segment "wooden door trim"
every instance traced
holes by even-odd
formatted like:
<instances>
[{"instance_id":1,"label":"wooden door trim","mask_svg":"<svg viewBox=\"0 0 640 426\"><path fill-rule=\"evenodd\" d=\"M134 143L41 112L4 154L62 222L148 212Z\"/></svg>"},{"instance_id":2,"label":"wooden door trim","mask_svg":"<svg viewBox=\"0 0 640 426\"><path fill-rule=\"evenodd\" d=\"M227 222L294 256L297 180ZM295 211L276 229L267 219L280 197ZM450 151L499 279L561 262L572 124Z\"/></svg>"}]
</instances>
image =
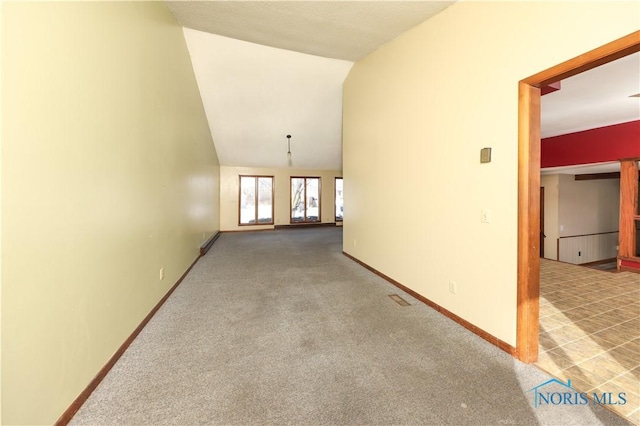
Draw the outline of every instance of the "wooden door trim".
<instances>
[{"instance_id":1,"label":"wooden door trim","mask_svg":"<svg viewBox=\"0 0 640 426\"><path fill-rule=\"evenodd\" d=\"M630 160L622 160L620 163L620 208L619 231L619 247L618 258L632 258L637 257L636 250L636 226L635 222L638 215L638 161L634 159Z\"/></svg>"},{"instance_id":2,"label":"wooden door trim","mask_svg":"<svg viewBox=\"0 0 640 426\"><path fill-rule=\"evenodd\" d=\"M516 344L517 358L524 362L531 363L536 361L538 356L539 305L539 226L540 148L540 87L553 83L631 54L640 51L640 30L527 78L519 82L518 139L518 226L517 313Z\"/></svg>"},{"instance_id":3,"label":"wooden door trim","mask_svg":"<svg viewBox=\"0 0 640 426\"><path fill-rule=\"evenodd\" d=\"M574 58L522 80L525 83L537 87L542 87L613 61L637 52L639 51L640 37L640 30L628 35Z\"/></svg>"},{"instance_id":4,"label":"wooden door trim","mask_svg":"<svg viewBox=\"0 0 640 426\"><path fill-rule=\"evenodd\" d=\"M539 214L540 220L540 258L545 258L545 251L544 247L545 243L545 216L544 212L545 206L545 187L540 187L540 216Z\"/></svg>"}]
</instances>

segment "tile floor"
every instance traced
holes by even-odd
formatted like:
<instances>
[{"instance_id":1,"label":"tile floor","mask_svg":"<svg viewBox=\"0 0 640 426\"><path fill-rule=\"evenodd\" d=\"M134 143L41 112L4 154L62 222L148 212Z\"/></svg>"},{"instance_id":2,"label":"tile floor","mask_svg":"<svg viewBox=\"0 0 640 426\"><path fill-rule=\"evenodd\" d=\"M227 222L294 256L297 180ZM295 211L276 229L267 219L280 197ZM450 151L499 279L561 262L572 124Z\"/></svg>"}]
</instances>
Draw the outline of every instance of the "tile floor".
<instances>
[{"instance_id":1,"label":"tile floor","mask_svg":"<svg viewBox=\"0 0 640 426\"><path fill-rule=\"evenodd\" d=\"M563 380L571 379L573 385L578 391L590 392L626 392L627 404L610 407L636 425L640 425L640 274L625 272L606 272L574 265L542 259L540 274L540 341L538 367Z\"/></svg>"}]
</instances>

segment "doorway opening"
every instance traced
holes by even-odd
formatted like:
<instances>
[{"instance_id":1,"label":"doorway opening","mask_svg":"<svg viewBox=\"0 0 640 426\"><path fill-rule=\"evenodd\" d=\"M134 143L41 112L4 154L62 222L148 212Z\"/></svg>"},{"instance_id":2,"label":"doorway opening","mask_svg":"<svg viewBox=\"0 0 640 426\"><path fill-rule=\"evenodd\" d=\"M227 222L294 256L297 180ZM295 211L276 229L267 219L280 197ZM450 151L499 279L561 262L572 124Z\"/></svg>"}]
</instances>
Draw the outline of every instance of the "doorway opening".
<instances>
[{"instance_id":1,"label":"doorway opening","mask_svg":"<svg viewBox=\"0 0 640 426\"><path fill-rule=\"evenodd\" d=\"M541 88L561 80L640 51L640 30L565 62L520 81L519 86L519 111L518 142L519 146L518 165L518 271L516 351L517 358L527 363L534 363L538 357L539 329L540 254L540 144L540 104Z\"/></svg>"}]
</instances>

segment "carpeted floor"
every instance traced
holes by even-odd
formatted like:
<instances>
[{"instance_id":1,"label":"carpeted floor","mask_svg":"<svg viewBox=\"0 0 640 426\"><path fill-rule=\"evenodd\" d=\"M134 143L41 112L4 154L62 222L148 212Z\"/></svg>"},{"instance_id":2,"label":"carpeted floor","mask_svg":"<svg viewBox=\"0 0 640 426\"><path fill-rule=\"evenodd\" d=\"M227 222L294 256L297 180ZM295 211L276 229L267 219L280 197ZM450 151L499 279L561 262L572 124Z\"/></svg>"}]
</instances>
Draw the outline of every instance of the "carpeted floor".
<instances>
[{"instance_id":1,"label":"carpeted floor","mask_svg":"<svg viewBox=\"0 0 640 426\"><path fill-rule=\"evenodd\" d=\"M341 228L322 228L266 232L223 234L153 318L73 419L73 425L293 424L297 425L342 424L476 425L497 424L628 424L621 418L599 405L542 405L534 408L534 391L529 390L552 378L532 365L524 365L341 255ZM411 304L404 307L387 297L396 293Z\"/></svg>"}]
</instances>

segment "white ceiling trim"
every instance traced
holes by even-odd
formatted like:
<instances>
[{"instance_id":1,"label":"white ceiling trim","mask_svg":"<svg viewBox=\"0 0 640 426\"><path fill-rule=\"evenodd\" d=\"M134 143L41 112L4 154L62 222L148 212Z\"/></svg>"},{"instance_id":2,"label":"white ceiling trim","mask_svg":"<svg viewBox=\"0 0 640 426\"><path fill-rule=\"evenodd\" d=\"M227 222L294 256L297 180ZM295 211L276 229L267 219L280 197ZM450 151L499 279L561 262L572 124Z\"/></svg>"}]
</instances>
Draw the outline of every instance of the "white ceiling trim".
<instances>
[{"instance_id":1,"label":"white ceiling trim","mask_svg":"<svg viewBox=\"0 0 640 426\"><path fill-rule=\"evenodd\" d=\"M562 166L545 168L541 170L541 175L562 174L568 174L572 175L583 174L592 174L616 172L620 171L620 162L605 162L603 163L588 164L571 166Z\"/></svg>"}]
</instances>

